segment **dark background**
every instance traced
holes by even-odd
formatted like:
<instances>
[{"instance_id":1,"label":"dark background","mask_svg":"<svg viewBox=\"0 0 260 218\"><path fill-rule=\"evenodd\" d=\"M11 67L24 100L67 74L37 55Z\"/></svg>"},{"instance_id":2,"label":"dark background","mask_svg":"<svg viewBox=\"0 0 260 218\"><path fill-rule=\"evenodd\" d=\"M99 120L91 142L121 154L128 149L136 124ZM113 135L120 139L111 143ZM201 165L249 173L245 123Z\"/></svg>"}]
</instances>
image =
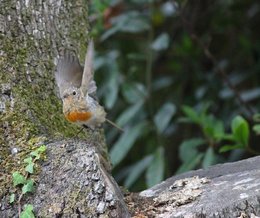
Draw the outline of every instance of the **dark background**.
<instances>
[{"instance_id":1,"label":"dark background","mask_svg":"<svg viewBox=\"0 0 260 218\"><path fill-rule=\"evenodd\" d=\"M213 164L234 161L256 155L260 152L259 143L259 115L258 117L260 90L260 2L256 0L249 1L241 0L228 0L208 1L204 0L188 1L167 1L145 0L111 1L91 1L89 15L91 25L91 33L94 39L96 48L95 66L99 97L108 114L108 118L126 130L122 133L108 125L106 127L107 142L114 165L114 174L118 182L134 191L138 191L151 186L175 174L198 168L205 168Z\"/></svg>"}]
</instances>

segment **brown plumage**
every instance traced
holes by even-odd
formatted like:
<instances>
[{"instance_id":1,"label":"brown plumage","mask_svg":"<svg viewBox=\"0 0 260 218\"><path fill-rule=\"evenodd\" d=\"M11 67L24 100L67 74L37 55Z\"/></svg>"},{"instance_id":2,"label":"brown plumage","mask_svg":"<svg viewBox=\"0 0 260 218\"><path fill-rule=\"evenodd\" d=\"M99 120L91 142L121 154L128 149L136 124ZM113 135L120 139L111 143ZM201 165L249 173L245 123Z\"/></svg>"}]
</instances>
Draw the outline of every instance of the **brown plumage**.
<instances>
[{"instance_id":1,"label":"brown plumage","mask_svg":"<svg viewBox=\"0 0 260 218\"><path fill-rule=\"evenodd\" d=\"M94 98L89 95L96 91L96 87L95 83L93 79L93 52L94 54L93 42L91 41L88 47L85 62L84 69L80 64L78 59L74 56L67 54L60 58L58 62L57 69L55 76L56 82L58 86L61 98L63 102L63 112L67 120L73 123L80 125L84 125L89 127L93 129L94 128L101 125L102 123L106 121L106 113L103 108Z\"/></svg>"},{"instance_id":2,"label":"brown plumage","mask_svg":"<svg viewBox=\"0 0 260 218\"><path fill-rule=\"evenodd\" d=\"M103 107L92 97L89 95L95 93L97 88L93 77L93 64L94 48L92 40L88 46L85 62L84 68L81 66L77 57L67 54L66 54L58 60L57 71L55 75L56 82L59 89L60 96L63 102L63 111L65 118L69 121L78 125L90 127L92 129L99 126L106 121L118 128L114 123L106 119L106 113Z\"/></svg>"}]
</instances>

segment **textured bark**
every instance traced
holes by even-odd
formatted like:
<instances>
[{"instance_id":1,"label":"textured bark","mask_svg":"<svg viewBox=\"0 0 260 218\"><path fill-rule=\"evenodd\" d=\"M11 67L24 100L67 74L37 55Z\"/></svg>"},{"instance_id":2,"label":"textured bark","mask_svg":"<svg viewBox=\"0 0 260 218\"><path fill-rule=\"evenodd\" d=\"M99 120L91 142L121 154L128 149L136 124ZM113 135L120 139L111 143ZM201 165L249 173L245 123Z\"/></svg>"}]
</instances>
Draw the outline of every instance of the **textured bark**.
<instances>
[{"instance_id":1,"label":"textured bark","mask_svg":"<svg viewBox=\"0 0 260 218\"><path fill-rule=\"evenodd\" d=\"M85 53L88 39L87 4L84 0L70 1L63 1L0 0L0 121L0 217L18 217L18 211L17 198L13 205L9 203L10 192L14 192L19 195L21 190L12 186L12 172L17 171L24 173L24 160L35 147L43 144L47 145L46 160L41 162L38 166L37 171L32 177L36 182L36 190L30 195L26 194L21 201L21 206L27 203L33 204L35 214L39 217L129 217L120 189L107 171L109 164L107 159L104 136L102 131L81 134L79 140L66 140L77 133L78 128L67 123L62 115L61 104L58 98L53 75L58 55L64 49L75 51L82 60ZM139 194L129 194L126 198L132 214L141 217L247 217L260 216L260 157L231 164L218 165L207 170L200 170L173 177L158 185ZM56 140L63 137L65 140Z\"/></svg>"},{"instance_id":2,"label":"textured bark","mask_svg":"<svg viewBox=\"0 0 260 218\"><path fill-rule=\"evenodd\" d=\"M61 103L57 96L57 90L54 80L54 71L59 53L66 49L79 54L81 61L84 57L88 39L87 1L82 0L72 1L58 1L48 0L44 1L18 0L0 0L0 82L0 213L0 217L14 217L18 215L18 206L15 201L12 205L8 203L10 192L14 192L19 195L20 190L13 187L12 182L12 172L16 171L25 174L23 161L34 148L43 144L47 145L47 151L46 160L39 166L38 174L32 176L36 182L36 191L31 195L27 195L22 198L21 207L26 203L33 203L34 210L37 215L43 217L78 217L89 217L128 216L120 191L113 179L106 171L109 167L105 145L104 135L102 131L96 131L90 134L81 132L80 138L85 140L59 142L55 138L70 138L78 132L79 128L66 122L62 114ZM49 144L50 140L55 143Z\"/></svg>"},{"instance_id":3,"label":"textured bark","mask_svg":"<svg viewBox=\"0 0 260 218\"><path fill-rule=\"evenodd\" d=\"M34 212L39 217L124 217L128 217L127 209L123 201L123 197L120 190L114 180L106 171L103 166L99 156L96 150L96 146L94 142L97 139L93 136L92 141L88 143L80 141L70 140L72 141L65 140L49 144L47 151L47 159L41 165L41 172L38 177L38 181L36 189L33 195L25 196L21 204L32 204L34 207ZM1 206L0 217L15 217L18 211L17 204L11 205L8 202L8 195L2 199Z\"/></svg>"},{"instance_id":4,"label":"textured bark","mask_svg":"<svg viewBox=\"0 0 260 218\"><path fill-rule=\"evenodd\" d=\"M173 217L185 217L189 218L202 217L239 217L243 218L250 217L260 217L260 157L257 157L233 163L220 164L205 170L192 171L184 174L172 177L161 183L139 194L128 197L135 202L133 213L149 217L160 217L164 218Z\"/></svg>"}]
</instances>

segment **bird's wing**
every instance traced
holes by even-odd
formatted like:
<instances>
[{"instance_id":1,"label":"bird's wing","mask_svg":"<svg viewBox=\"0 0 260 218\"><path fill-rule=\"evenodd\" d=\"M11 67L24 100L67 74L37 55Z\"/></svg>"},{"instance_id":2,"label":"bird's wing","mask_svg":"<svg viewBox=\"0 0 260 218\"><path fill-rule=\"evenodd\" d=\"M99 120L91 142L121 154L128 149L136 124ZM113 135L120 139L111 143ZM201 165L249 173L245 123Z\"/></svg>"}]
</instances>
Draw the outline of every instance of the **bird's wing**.
<instances>
[{"instance_id":1,"label":"bird's wing","mask_svg":"<svg viewBox=\"0 0 260 218\"><path fill-rule=\"evenodd\" d=\"M83 69L79 62L78 58L74 56L69 54L65 54L65 55L58 59L57 70L55 74L55 77L58 88L59 88L60 95L61 97L65 89L69 88L70 86L77 87L79 88L81 84L82 79Z\"/></svg>"},{"instance_id":2,"label":"bird's wing","mask_svg":"<svg viewBox=\"0 0 260 218\"><path fill-rule=\"evenodd\" d=\"M90 94L95 92L97 88L93 77L94 72L93 67L94 46L94 45L92 40L91 40L88 46L87 52L86 54L84 67L81 86L81 91L85 94Z\"/></svg>"}]
</instances>

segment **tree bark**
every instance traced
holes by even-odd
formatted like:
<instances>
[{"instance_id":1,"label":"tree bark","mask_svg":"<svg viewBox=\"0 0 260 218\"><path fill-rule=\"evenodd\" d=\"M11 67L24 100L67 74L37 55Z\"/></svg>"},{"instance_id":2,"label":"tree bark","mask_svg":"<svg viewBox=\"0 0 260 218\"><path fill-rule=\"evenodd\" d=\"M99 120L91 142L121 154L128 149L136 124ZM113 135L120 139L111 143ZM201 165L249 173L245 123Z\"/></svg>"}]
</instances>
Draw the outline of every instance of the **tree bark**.
<instances>
[{"instance_id":1,"label":"tree bark","mask_svg":"<svg viewBox=\"0 0 260 218\"><path fill-rule=\"evenodd\" d=\"M82 133L77 140L72 138L78 132L78 128L66 122L62 114L61 103L57 96L57 90L53 76L58 55L64 49L74 51L83 60L86 50L88 34L87 6L84 0L71 1L60 1L0 0L0 117L0 217L17 217L20 205L22 209L25 204L32 204L34 213L38 217L129 217L128 208L133 216L139 217L249 217L260 216L260 158L258 157L230 164L218 165L206 170L200 170L173 177L158 185L139 194L131 193L126 196L127 208L124 202L124 198L115 181L108 172L110 167L107 156L104 134L100 131ZM35 189L33 193L23 195L20 201L16 198L21 195L21 187L13 185L12 174L15 170L26 176L24 161L32 151L44 144L48 147L44 158L38 165L36 172L28 176L35 181ZM9 202L10 193L15 193L16 197L13 203Z\"/></svg>"},{"instance_id":2,"label":"tree bark","mask_svg":"<svg viewBox=\"0 0 260 218\"><path fill-rule=\"evenodd\" d=\"M158 217L167 218L182 217L186 218L205 217L219 217L223 218L227 217L254 218L260 217L260 157L257 157L232 163L220 164L205 170L196 170L172 177L161 183L153 187L138 194L133 194L128 196L128 201L133 201L131 212L139 217Z\"/></svg>"},{"instance_id":3,"label":"tree bark","mask_svg":"<svg viewBox=\"0 0 260 218\"><path fill-rule=\"evenodd\" d=\"M81 60L84 58L89 37L88 30L87 2L83 0L71 1L54 1L50 0L42 1L21 0L17 1L11 0L0 0L0 52L1 56L0 63L0 145L0 217L18 217L19 207L29 203L33 205L34 213L39 217L129 217L128 212L123 200L122 193L108 172L109 166L104 136L103 132L98 130L90 134L85 132L79 135L80 140L71 140L65 139L75 136L79 128L66 122L62 113L61 102L57 96L57 90L54 80L55 67L59 53L66 49L79 55ZM13 186L12 173L16 171L26 176L24 161L31 151L43 144L47 145L46 160L39 165L35 174L28 176L34 180L36 188L33 194L24 194L20 201L16 198L13 204L9 203L9 197L11 192L21 197L21 188Z\"/></svg>"}]
</instances>

